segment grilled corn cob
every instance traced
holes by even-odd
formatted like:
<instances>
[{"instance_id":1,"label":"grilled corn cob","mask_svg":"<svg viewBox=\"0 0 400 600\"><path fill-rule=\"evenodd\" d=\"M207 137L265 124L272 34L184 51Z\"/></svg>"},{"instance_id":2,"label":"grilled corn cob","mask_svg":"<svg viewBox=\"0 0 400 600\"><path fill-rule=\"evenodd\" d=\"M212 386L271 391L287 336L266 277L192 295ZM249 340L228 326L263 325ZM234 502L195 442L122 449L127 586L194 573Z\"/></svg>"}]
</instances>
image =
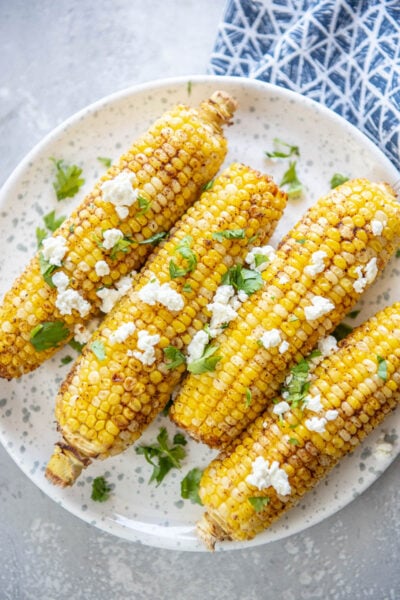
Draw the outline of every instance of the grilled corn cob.
<instances>
[{"instance_id":1,"label":"grilled corn cob","mask_svg":"<svg viewBox=\"0 0 400 600\"><path fill-rule=\"evenodd\" d=\"M295 226L281 243L272 262L263 273L264 287L252 296L242 305L237 317L219 338L221 359L214 372L192 374L185 380L170 412L172 419L193 437L213 447L221 447L235 437L261 413L280 387L288 368L310 352L317 342L336 327L385 265L400 241L400 208L389 186L373 183L363 179L356 179L336 188L316 203Z\"/></svg>"},{"instance_id":2,"label":"grilled corn cob","mask_svg":"<svg viewBox=\"0 0 400 600\"><path fill-rule=\"evenodd\" d=\"M281 403L271 406L206 468L201 479L199 495L207 511L198 525L199 535L211 549L218 540L247 540L266 529L324 477L339 460L354 449L384 418L400 401L400 302L382 311L358 328L340 343L339 349L324 359L311 374L311 384L302 405L289 405L284 413L275 408L286 400L280 398Z\"/></svg>"},{"instance_id":3,"label":"grilled corn cob","mask_svg":"<svg viewBox=\"0 0 400 600\"><path fill-rule=\"evenodd\" d=\"M145 242L157 233L166 232L198 196L203 186L215 176L226 155L227 144L222 132L222 126L229 122L235 109L235 102L225 92L216 92L197 109L180 105L165 114L120 158L118 165L111 167L80 205L43 246L7 294L0 309L0 376L8 379L19 376L36 368L74 335L74 330L105 306L98 288L113 287L115 297L121 290L117 283L132 271L141 267L152 250L152 244ZM50 275L54 270L58 274L58 289L54 285ZM121 287L129 287L129 280L124 280ZM43 342L43 333L51 332Z\"/></svg>"},{"instance_id":4,"label":"grilled corn cob","mask_svg":"<svg viewBox=\"0 0 400 600\"><path fill-rule=\"evenodd\" d=\"M56 418L64 441L57 446L47 468L47 477L59 485L70 485L93 457L105 458L111 454L117 454L133 443L169 400L172 391L184 372L188 345L196 334L207 336L203 328L210 314L207 307L227 270L244 259L249 250L249 239L257 235L257 243L264 243L273 232L286 204L286 194L280 191L271 179L243 165L235 163L223 172L214 183L186 213L157 252L148 262L132 292L125 296L105 318L62 386L56 402Z\"/></svg>"}]
</instances>

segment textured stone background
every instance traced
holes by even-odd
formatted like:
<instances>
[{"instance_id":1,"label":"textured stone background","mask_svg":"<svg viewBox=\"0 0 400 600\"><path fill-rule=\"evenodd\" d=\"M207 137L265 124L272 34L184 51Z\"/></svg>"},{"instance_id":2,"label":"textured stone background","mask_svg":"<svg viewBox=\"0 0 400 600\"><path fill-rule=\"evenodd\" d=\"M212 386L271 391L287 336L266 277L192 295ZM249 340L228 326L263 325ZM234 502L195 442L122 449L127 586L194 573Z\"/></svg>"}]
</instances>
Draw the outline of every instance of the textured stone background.
<instances>
[{"instance_id":1,"label":"textured stone background","mask_svg":"<svg viewBox=\"0 0 400 600\"><path fill-rule=\"evenodd\" d=\"M165 551L123 541L94 529L67 513L46 497L23 475L1 447L0 452L0 600L77 600L134 598L138 600L150 599L199 600L205 598L259 600L351 599L398 600L400 596L400 525L398 516L400 461L396 461L369 490L339 513L305 532L266 546L229 553L201 554ZM27 152L51 129L79 109L99 98L130 85L162 77L205 72L225 0L149 0L145 2L137 0L56 0L0 0L0 184L4 181Z\"/></svg>"}]
</instances>

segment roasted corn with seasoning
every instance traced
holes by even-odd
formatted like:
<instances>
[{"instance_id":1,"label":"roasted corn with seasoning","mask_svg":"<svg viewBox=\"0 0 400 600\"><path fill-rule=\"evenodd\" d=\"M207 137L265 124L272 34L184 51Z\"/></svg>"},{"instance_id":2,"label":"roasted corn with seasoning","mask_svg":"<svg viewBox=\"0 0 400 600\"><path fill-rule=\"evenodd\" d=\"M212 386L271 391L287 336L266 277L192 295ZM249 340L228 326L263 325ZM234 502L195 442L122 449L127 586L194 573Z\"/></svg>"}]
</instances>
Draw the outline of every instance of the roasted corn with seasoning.
<instances>
[{"instance_id":1,"label":"roasted corn with seasoning","mask_svg":"<svg viewBox=\"0 0 400 600\"><path fill-rule=\"evenodd\" d=\"M289 368L310 352L320 338L324 337L336 327L359 299L363 291L373 282L400 243L400 208L389 185L373 183L365 179L355 179L336 188L317 202L293 228L278 247L276 254L262 274L265 285L242 304L237 317L218 338L220 360L213 372L190 374L183 384L170 412L173 421L197 440L214 447L221 447L234 438L260 414L276 394Z\"/></svg>"},{"instance_id":2,"label":"roasted corn with seasoning","mask_svg":"<svg viewBox=\"0 0 400 600\"><path fill-rule=\"evenodd\" d=\"M286 196L269 177L236 162L225 170L186 213L144 268L137 284L106 317L89 342L61 388L56 401L56 418L63 441L57 445L46 471L47 477L55 483L63 486L72 484L83 468L94 458L102 459L121 452L138 439L144 429L165 406L175 386L181 379L188 361L188 368L210 368L218 358L218 349L209 342L213 333L203 329L210 316L210 306L223 277L231 267L240 266L251 247L252 239L263 245L271 236L285 207ZM241 299L231 297L233 288L225 287L231 300L230 309L234 313ZM205 338L207 342L206 352L195 355ZM214 322L215 330L223 324Z\"/></svg>"},{"instance_id":3,"label":"roasted corn with seasoning","mask_svg":"<svg viewBox=\"0 0 400 600\"><path fill-rule=\"evenodd\" d=\"M227 143L221 128L230 121L235 109L235 101L223 92L215 92L209 99L201 103L198 109L180 105L165 114L121 157L118 164L109 169L70 217L54 232L53 236L43 241L41 248L7 294L0 308L0 376L9 379L19 376L36 368L59 348L82 330L82 324L101 310L106 313L111 304L127 290L131 283L128 277L131 272L141 268L153 248L152 241L167 231L200 194L201 190L216 174L223 162L227 151Z\"/></svg>"},{"instance_id":4,"label":"roasted corn with seasoning","mask_svg":"<svg viewBox=\"0 0 400 600\"><path fill-rule=\"evenodd\" d=\"M400 401L400 302L380 312L341 341L336 351L331 347L330 354L311 372L310 386L301 399L283 394L205 469L200 484L199 495L207 512L198 524L198 533L210 549L216 542L224 540L248 540L267 528L293 506L327 474L341 458L353 451Z\"/></svg>"}]
</instances>

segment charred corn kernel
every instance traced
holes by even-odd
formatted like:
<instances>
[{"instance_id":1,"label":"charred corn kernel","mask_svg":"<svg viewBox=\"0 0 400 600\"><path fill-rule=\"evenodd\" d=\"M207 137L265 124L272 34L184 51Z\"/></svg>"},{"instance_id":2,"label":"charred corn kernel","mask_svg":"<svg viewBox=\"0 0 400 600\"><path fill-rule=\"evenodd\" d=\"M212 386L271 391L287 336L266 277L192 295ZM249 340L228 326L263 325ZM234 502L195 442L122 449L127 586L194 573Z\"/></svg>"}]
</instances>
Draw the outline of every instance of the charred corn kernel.
<instances>
[{"instance_id":1,"label":"charred corn kernel","mask_svg":"<svg viewBox=\"0 0 400 600\"><path fill-rule=\"evenodd\" d=\"M188 344L196 333L209 321L210 313L207 304L211 302L224 274L230 267L243 262L249 251L249 239L245 226L239 237L216 239L214 233L241 229L238 225L245 225L255 214L259 223L257 243L265 244L273 232L286 204L286 194L280 191L272 179L236 162L216 178L212 187L186 212L169 237L147 263L135 287L115 307L106 317L85 348L59 392L56 404L56 415L58 426L66 444L74 448L74 460L80 453L87 458L103 458L122 451L136 440L147 426L167 403L175 386L181 380L184 370ZM79 436L69 425L81 416L86 420L102 394L106 394L108 405L102 404L98 419L106 423L101 429L103 437L93 437L92 431L97 429L90 420L90 435ZM62 479L60 472L60 451L64 442L56 448L56 461L50 460L47 470L48 478L62 485L72 485L73 479ZM176 368L169 368L173 358L163 352L169 347L180 352ZM133 414L123 420L118 416L126 403ZM209 255L218 256L219 269L207 265ZM80 412L74 413L74 398L79 398ZM94 383L89 373L100 373L100 379ZM76 476L78 470L65 467L65 472ZM130 389L130 400L125 401L124 389ZM172 262L178 270L178 277L171 267ZM98 356L100 348L102 361Z\"/></svg>"},{"instance_id":2,"label":"charred corn kernel","mask_svg":"<svg viewBox=\"0 0 400 600\"><path fill-rule=\"evenodd\" d=\"M154 248L152 244L139 244L157 233L167 232L198 196L203 186L215 176L226 155L227 145L221 126L229 122L235 109L235 102L225 92L216 92L197 109L180 105L165 114L120 158L118 165L112 166L78 207L53 235L50 244L56 244L60 253L56 273L65 275L64 288L75 295L74 304L67 306L60 301L60 292L45 282L41 273L40 257L44 252L42 247L5 297L0 312L0 377L9 378L17 377L36 368L74 335L74 328L102 310L108 310L99 291L102 286L114 286L126 274L141 267ZM33 345L31 341L32 332L42 323L64 323L61 335L53 336L52 345ZM128 240L121 251L106 238L113 231L117 231ZM94 269L99 260L106 262L111 273L99 276ZM121 194L125 200L122 206L117 204Z\"/></svg>"},{"instance_id":3,"label":"charred corn kernel","mask_svg":"<svg viewBox=\"0 0 400 600\"><path fill-rule=\"evenodd\" d=\"M302 357L310 352L317 342L337 326L386 264L400 242L400 205L396 202L393 191L386 185L373 183L363 179L356 179L336 188L316 203L287 235L278 248L275 258L263 273L264 287L243 303L237 317L219 337L219 353L222 357L214 372L188 375L169 413L174 422L196 439L214 447L222 447L242 431L265 407L275 395L289 368ZM354 244L350 261L348 257L348 244L355 242L359 230L350 224L363 207L365 220L364 240L359 247ZM380 235L375 235L369 225L378 211L384 213L387 224ZM236 393L232 387L234 380L252 388L252 402L247 404L242 394ZM246 366L234 367L234 357L240 357ZM231 419L234 407L241 413L240 419ZM319 237L315 236L315 226L318 222L320 229ZM368 192L368 202L364 197L363 192ZM262 343L263 333L268 343ZM286 342L284 351L279 345ZM345 244L346 252L341 251Z\"/></svg>"},{"instance_id":4,"label":"charred corn kernel","mask_svg":"<svg viewBox=\"0 0 400 600\"><path fill-rule=\"evenodd\" d=\"M319 397L321 406L317 413L309 410L306 403L301 410L288 410L279 418L272 405L257 419L206 468L201 479L199 495L207 511L198 526L199 535L209 547L213 547L216 541L250 539L267 528L300 500L343 457L352 451L384 418L400 402L400 302L379 312L340 343L337 351L323 360L312 373L309 397ZM371 387L363 384L365 360L374 364L374 373L370 376ZM325 419L321 432L310 430L310 418ZM359 398L357 405L357 420L353 420L348 411L356 393ZM335 382L338 368L347 380L344 384ZM328 389L340 392L343 386L343 391L335 398L324 391ZM355 365L350 375L347 369L347 361Z\"/></svg>"}]
</instances>

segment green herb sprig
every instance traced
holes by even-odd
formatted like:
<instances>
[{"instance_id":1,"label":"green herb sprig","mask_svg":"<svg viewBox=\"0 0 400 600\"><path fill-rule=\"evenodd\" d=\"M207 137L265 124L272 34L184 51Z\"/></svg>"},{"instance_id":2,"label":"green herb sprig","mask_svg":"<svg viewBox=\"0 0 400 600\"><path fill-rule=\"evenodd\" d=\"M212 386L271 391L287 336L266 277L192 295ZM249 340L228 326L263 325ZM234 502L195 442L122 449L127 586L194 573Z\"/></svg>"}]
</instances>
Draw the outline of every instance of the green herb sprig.
<instances>
[{"instance_id":1,"label":"green herb sprig","mask_svg":"<svg viewBox=\"0 0 400 600\"><path fill-rule=\"evenodd\" d=\"M81 177L82 173L82 169L76 165L66 165L63 159L57 160L54 158L49 159L53 162L56 168L56 177L53 183L53 187L56 193L57 200L59 201L66 198L75 196L85 181L85 179Z\"/></svg>"},{"instance_id":2,"label":"green herb sprig","mask_svg":"<svg viewBox=\"0 0 400 600\"><path fill-rule=\"evenodd\" d=\"M92 486L91 499L97 502L104 502L108 500L110 495L111 489L112 489L110 485L106 480L104 476L100 476L95 478L92 482Z\"/></svg>"},{"instance_id":3,"label":"green herb sprig","mask_svg":"<svg viewBox=\"0 0 400 600\"><path fill-rule=\"evenodd\" d=\"M189 499L193 503L202 504L199 494L199 488L200 482L203 472L201 469L196 467L191 470L187 474L181 482L181 497L185 499Z\"/></svg>"},{"instance_id":4,"label":"green herb sprig","mask_svg":"<svg viewBox=\"0 0 400 600\"><path fill-rule=\"evenodd\" d=\"M167 429L162 427L157 437L157 443L146 446L140 446L136 448L136 453L143 456L148 463L152 465L153 469L149 482L155 481L159 486L171 469L180 469L182 460L186 457L186 451L183 446L187 444L185 437L180 433L175 434L173 438L172 447L169 442Z\"/></svg>"},{"instance_id":5,"label":"green herb sprig","mask_svg":"<svg viewBox=\"0 0 400 600\"><path fill-rule=\"evenodd\" d=\"M56 347L71 334L63 321L55 321L53 322L44 322L39 324L33 328L30 334L30 341L36 351L42 351Z\"/></svg>"}]
</instances>

